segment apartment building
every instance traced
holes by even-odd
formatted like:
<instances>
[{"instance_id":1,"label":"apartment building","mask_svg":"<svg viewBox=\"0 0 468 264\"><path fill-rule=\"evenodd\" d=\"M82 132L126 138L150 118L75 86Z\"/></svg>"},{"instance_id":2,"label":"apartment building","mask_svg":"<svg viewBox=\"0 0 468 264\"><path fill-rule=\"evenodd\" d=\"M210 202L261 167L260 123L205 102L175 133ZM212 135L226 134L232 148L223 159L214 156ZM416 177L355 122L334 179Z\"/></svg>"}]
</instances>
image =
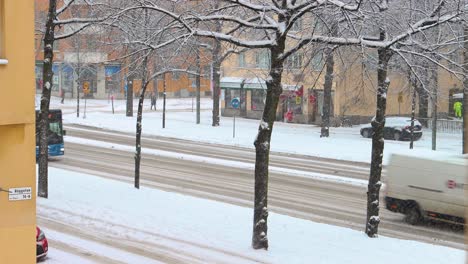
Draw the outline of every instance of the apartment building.
<instances>
[{"instance_id":1,"label":"apartment building","mask_svg":"<svg viewBox=\"0 0 468 264\"><path fill-rule=\"evenodd\" d=\"M2 95L0 99L0 208L1 215L0 222L0 263L36 263L36 222L35 143L34 84L34 2L27 0L0 0L0 88ZM26 195L16 196L15 190L21 191Z\"/></svg>"}]
</instances>

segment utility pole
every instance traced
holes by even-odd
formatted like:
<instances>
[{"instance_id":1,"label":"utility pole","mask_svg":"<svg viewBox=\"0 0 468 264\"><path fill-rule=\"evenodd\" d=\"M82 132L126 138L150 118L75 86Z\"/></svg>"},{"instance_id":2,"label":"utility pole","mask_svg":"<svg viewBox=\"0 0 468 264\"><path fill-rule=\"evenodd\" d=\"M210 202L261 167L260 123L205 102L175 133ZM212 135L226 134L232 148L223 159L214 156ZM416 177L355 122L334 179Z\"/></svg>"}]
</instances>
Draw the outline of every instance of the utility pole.
<instances>
[{"instance_id":1,"label":"utility pole","mask_svg":"<svg viewBox=\"0 0 468 264\"><path fill-rule=\"evenodd\" d=\"M463 81L463 150L463 154L464 154L468 153L468 77L467 79L468 70L468 27L464 26L464 64L463 63L465 77Z\"/></svg>"},{"instance_id":2,"label":"utility pole","mask_svg":"<svg viewBox=\"0 0 468 264\"><path fill-rule=\"evenodd\" d=\"M200 49L198 45L197 44L196 57L196 66L197 70L196 81L196 124L200 124L200 104L201 82L200 77L201 73L200 58Z\"/></svg>"},{"instance_id":3,"label":"utility pole","mask_svg":"<svg viewBox=\"0 0 468 264\"><path fill-rule=\"evenodd\" d=\"M132 117L133 115L133 79L129 79L131 80L128 80L126 96L126 116L128 117Z\"/></svg>"},{"instance_id":4,"label":"utility pole","mask_svg":"<svg viewBox=\"0 0 468 264\"><path fill-rule=\"evenodd\" d=\"M432 69L432 80L433 90L432 101L433 105L432 120L432 150L434 151L436 150L437 142L437 120L438 110L437 106L438 102L438 78L437 74L438 74L437 68Z\"/></svg>"},{"instance_id":5,"label":"utility pole","mask_svg":"<svg viewBox=\"0 0 468 264\"><path fill-rule=\"evenodd\" d=\"M416 89L415 85L417 85L415 80L413 83L410 76L410 87L412 87L412 101L411 120L411 125L410 129L411 133L410 145L410 149L413 149L414 143L414 125L415 117L416 99Z\"/></svg>"},{"instance_id":6,"label":"utility pole","mask_svg":"<svg viewBox=\"0 0 468 264\"><path fill-rule=\"evenodd\" d=\"M165 128L166 114L166 90L167 86L166 79L166 73L164 73L163 76L163 113L162 124L162 128Z\"/></svg>"}]
</instances>

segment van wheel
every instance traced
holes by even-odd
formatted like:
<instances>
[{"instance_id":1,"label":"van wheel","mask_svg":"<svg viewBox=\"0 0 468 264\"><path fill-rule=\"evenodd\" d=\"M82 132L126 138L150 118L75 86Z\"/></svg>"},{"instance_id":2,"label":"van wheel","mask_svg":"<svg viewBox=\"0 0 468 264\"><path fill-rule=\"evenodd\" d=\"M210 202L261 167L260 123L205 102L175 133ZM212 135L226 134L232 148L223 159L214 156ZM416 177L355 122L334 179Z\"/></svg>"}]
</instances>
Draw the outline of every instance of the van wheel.
<instances>
[{"instance_id":1,"label":"van wheel","mask_svg":"<svg viewBox=\"0 0 468 264\"><path fill-rule=\"evenodd\" d=\"M398 139L399 141L401 137L401 133L397 131L394 133L394 140L398 141Z\"/></svg>"},{"instance_id":2,"label":"van wheel","mask_svg":"<svg viewBox=\"0 0 468 264\"><path fill-rule=\"evenodd\" d=\"M362 136L365 138L369 138L370 136L369 130L365 129L364 131L363 129Z\"/></svg>"},{"instance_id":3,"label":"van wheel","mask_svg":"<svg viewBox=\"0 0 468 264\"><path fill-rule=\"evenodd\" d=\"M421 222L421 214L419 209L418 206L414 205L413 206L409 205L412 207L408 209L405 216L405 222L412 225L416 225Z\"/></svg>"}]
</instances>

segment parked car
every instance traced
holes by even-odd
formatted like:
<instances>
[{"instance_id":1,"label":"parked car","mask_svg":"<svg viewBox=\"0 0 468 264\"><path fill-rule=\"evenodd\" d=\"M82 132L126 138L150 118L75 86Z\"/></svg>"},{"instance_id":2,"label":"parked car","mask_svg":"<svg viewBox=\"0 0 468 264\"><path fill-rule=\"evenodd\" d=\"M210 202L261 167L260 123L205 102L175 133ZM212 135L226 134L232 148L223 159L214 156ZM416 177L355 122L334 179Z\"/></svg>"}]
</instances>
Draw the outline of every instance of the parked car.
<instances>
[{"instance_id":1,"label":"parked car","mask_svg":"<svg viewBox=\"0 0 468 264\"><path fill-rule=\"evenodd\" d=\"M36 227L36 252L37 260L41 260L45 258L48 252L48 242L43 231L38 227Z\"/></svg>"},{"instance_id":2,"label":"parked car","mask_svg":"<svg viewBox=\"0 0 468 264\"><path fill-rule=\"evenodd\" d=\"M394 140L409 140L411 137L411 130L410 132L411 124L411 118L407 117L387 117L386 120L384 130L384 138ZM371 124L367 124L361 126L360 134L365 138L371 138L373 134L373 129ZM419 140L422 136L422 126L420 122L415 119L414 122L414 140Z\"/></svg>"}]
</instances>

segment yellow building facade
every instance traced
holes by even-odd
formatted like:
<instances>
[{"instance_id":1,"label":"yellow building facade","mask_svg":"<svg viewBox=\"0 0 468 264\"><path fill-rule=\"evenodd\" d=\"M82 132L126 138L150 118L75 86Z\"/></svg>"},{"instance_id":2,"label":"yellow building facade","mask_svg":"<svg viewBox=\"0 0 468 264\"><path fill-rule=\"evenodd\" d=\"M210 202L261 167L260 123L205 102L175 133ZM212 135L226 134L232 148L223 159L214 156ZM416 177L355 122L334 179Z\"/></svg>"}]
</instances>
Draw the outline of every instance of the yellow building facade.
<instances>
[{"instance_id":1,"label":"yellow building facade","mask_svg":"<svg viewBox=\"0 0 468 264\"><path fill-rule=\"evenodd\" d=\"M36 191L35 176L35 156L34 71L34 1L26 0L0 0L0 187L3 191L0 191L0 263L36 263L36 247L35 243L36 229L36 202L35 195ZM16 188L31 188L32 195L18 199L10 192Z\"/></svg>"},{"instance_id":2,"label":"yellow building facade","mask_svg":"<svg viewBox=\"0 0 468 264\"><path fill-rule=\"evenodd\" d=\"M369 122L371 117L375 115L376 104L377 73L376 68L363 68L362 63L358 63L361 59L358 53L345 49L340 56L335 56L334 77L332 88L332 114L336 119L343 116L353 117L353 123L364 123ZM296 90L303 86L303 91L300 100L292 93L293 97L288 100L280 100L278 112L281 112L282 104L288 104L285 108L296 108L292 122L303 123L320 123L325 72L324 68L325 58L321 50L319 59L314 66L314 58L300 52L302 60L296 64L286 61L282 80L283 86L295 87ZM265 80L268 75L268 65L262 62L270 59L266 57L263 61L258 55L262 50L250 50L241 55L237 54L231 56L222 64L222 76L221 89L226 90L224 79L240 78ZM411 112L412 89L409 84L407 75L389 69L390 86L388 90L386 116L409 116ZM437 102L439 118L445 118L453 107L450 98L452 91L462 87L461 81L443 69L438 69L438 98ZM260 118L262 111L251 111L249 104L252 100L252 90L247 88L246 94L247 118ZM221 104L223 114L229 116L228 101L223 100ZM429 93L428 116L432 115L432 104ZM419 98L416 97L416 114L418 110Z\"/></svg>"}]
</instances>

